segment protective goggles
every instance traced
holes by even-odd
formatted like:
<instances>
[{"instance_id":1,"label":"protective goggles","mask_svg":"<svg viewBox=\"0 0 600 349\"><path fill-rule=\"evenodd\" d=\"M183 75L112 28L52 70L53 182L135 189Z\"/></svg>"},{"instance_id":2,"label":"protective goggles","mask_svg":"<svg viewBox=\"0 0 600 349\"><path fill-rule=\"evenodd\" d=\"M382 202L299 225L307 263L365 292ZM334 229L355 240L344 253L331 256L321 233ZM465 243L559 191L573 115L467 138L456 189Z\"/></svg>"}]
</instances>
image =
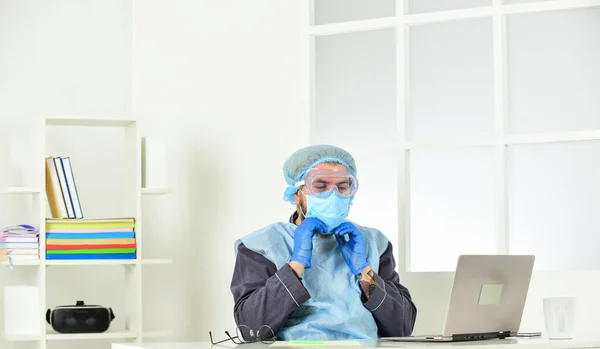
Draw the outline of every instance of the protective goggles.
<instances>
[{"instance_id":1,"label":"protective goggles","mask_svg":"<svg viewBox=\"0 0 600 349\"><path fill-rule=\"evenodd\" d=\"M358 191L358 181L348 170L331 170L312 168L306 174L303 181L297 182L294 186L299 187L304 185L308 192L308 194L317 195L323 195L335 190L339 196L346 197L351 197Z\"/></svg>"}]
</instances>

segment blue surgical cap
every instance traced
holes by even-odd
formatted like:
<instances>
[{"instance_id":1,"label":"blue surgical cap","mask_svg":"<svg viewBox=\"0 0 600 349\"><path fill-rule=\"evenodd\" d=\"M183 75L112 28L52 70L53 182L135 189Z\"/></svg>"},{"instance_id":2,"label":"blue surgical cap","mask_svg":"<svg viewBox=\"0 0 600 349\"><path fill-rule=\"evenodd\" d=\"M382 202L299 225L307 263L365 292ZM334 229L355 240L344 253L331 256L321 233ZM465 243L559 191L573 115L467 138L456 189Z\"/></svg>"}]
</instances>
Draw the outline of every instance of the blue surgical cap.
<instances>
[{"instance_id":1,"label":"blue surgical cap","mask_svg":"<svg viewBox=\"0 0 600 349\"><path fill-rule=\"evenodd\" d=\"M288 201L295 204L294 195L300 188L295 186L296 183L303 180L305 175L308 170L322 163L329 162L336 162L345 166L353 176L357 177L357 171L354 159L348 152L338 147L330 145L312 145L300 149L293 153L285 162L283 166L283 171L285 179L288 185L284 193L284 200Z\"/></svg>"}]
</instances>

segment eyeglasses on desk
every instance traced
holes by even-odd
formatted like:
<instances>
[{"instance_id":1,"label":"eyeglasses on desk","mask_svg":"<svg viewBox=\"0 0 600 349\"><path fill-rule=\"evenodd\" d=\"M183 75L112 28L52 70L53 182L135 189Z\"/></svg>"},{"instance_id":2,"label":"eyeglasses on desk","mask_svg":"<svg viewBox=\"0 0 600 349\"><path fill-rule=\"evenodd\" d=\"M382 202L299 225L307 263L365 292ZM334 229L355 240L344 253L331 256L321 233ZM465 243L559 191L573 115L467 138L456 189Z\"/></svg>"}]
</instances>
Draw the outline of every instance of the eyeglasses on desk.
<instances>
[{"instance_id":1,"label":"eyeglasses on desk","mask_svg":"<svg viewBox=\"0 0 600 349\"><path fill-rule=\"evenodd\" d=\"M228 338L214 342L211 331L209 331L209 336L212 344L214 345L229 341L231 341L236 344L245 344L250 343L261 342L267 344L271 344L277 340L275 333L271 327L267 325L261 326L258 330L254 330L249 327L245 325L240 325L236 327L236 335L232 337L228 330L224 332Z\"/></svg>"}]
</instances>

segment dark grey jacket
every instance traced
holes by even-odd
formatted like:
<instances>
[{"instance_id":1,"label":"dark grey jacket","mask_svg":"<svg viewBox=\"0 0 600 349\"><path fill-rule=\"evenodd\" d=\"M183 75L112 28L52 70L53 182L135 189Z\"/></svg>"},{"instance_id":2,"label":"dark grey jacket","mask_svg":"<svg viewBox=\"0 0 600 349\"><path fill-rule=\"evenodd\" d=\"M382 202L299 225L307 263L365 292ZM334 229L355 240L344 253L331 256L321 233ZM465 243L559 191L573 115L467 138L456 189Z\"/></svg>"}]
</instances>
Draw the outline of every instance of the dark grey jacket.
<instances>
[{"instance_id":1,"label":"dark grey jacket","mask_svg":"<svg viewBox=\"0 0 600 349\"><path fill-rule=\"evenodd\" d=\"M309 299L310 295L305 288L301 279L287 263L277 271L275 264L260 254L250 250L241 243L238 247L238 252L230 289L234 298L234 317L237 324L242 324L256 330L267 324L276 332L284 326L289 315ZM378 333L379 337L407 336L411 334L414 326L417 310L406 287L402 286L399 281L399 276L395 270L395 263L391 242L380 258L379 270L375 275L376 284L384 287L377 287L371 297L363 304L371 312L378 327ZM295 217L291 216L290 221L294 221Z\"/></svg>"}]
</instances>

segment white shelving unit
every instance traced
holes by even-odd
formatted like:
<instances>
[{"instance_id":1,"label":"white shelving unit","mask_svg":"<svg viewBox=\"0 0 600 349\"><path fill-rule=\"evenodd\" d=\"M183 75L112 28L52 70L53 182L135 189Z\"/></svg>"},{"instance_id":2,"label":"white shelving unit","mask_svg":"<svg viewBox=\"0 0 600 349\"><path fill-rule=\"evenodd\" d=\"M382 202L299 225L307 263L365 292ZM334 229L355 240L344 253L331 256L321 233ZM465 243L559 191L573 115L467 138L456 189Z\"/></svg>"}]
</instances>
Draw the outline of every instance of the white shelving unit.
<instances>
[{"instance_id":1,"label":"white shelving unit","mask_svg":"<svg viewBox=\"0 0 600 349\"><path fill-rule=\"evenodd\" d=\"M0 195L29 196L34 207L33 215L37 217L37 225L40 230L39 248L40 256L39 260L13 260L12 263L3 262L1 267L12 266L12 272L21 273L36 268L37 285L40 291L40 303L39 315L40 335L12 336L3 333L3 339L7 341L26 342L39 342L36 348L45 349L48 341L77 340L123 340L140 343L143 339L170 336L171 330L149 331L143 327L143 309L142 268L148 266L172 265L173 259L144 259L143 242L144 236L142 222L142 194L169 194L169 188L142 188L142 163L141 140L138 122L134 120L61 116L43 118L31 128L35 135L31 140L36 160L35 166L28 170L33 172L32 183L22 187L0 188ZM48 134L52 127L83 127L92 132L96 132L100 128L121 128L124 135L123 144L124 166L123 173L125 186L116 201L122 205L122 216L135 217L136 260L46 260L45 227L45 218L50 217L45 188L45 156L70 156L65 154L49 154L55 150L48 148ZM46 322L45 316L46 310L62 304L49 304L48 294L49 286L53 281L48 271L52 268L90 268L90 272L94 272L99 267L123 266L127 285L126 292L128 312L116 315L125 321L125 329L113 329L113 325L106 333L82 334L65 334L55 333ZM82 168L74 164L75 179L78 187ZM86 202L81 203L86 217ZM87 216L95 217L91 211ZM101 304L107 306L111 304Z\"/></svg>"},{"instance_id":2,"label":"white shelving unit","mask_svg":"<svg viewBox=\"0 0 600 349\"><path fill-rule=\"evenodd\" d=\"M9 187L2 190L1 194L38 194L42 191L41 190L27 187Z\"/></svg>"}]
</instances>

